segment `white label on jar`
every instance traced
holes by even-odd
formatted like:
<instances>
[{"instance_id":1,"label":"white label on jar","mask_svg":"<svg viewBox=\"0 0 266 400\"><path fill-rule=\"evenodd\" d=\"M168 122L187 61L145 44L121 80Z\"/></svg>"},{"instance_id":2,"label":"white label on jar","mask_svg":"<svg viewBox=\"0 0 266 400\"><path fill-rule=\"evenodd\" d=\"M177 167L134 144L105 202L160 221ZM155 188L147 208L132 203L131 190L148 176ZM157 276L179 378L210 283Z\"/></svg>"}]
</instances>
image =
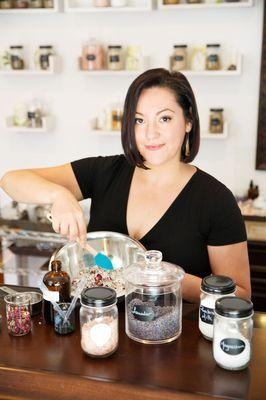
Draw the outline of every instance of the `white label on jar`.
<instances>
[{"instance_id":1,"label":"white label on jar","mask_svg":"<svg viewBox=\"0 0 266 400\"><path fill-rule=\"evenodd\" d=\"M90 337L93 342L98 346L102 346L104 345L110 340L111 336L111 328L109 325L102 323L101 323L94 325L90 330Z\"/></svg>"},{"instance_id":2,"label":"white label on jar","mask_svg":"<svg viewBox=\"0 0 266 400\"><path fill-rule=\"evenodd\" d=\"M59 292L57 291L45 291L45 293L43 293L43 299L49 301L59 302Z\"/></svg>"}]
</instances>

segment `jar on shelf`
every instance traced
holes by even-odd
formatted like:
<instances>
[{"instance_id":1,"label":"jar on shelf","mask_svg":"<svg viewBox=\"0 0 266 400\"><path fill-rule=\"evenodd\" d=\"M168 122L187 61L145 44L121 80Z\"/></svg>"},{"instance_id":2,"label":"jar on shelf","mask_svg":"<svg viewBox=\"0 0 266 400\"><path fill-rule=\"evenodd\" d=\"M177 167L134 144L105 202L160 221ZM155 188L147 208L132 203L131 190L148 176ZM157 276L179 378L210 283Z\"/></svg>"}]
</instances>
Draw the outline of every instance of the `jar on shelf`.
<instances>
[{"instance_id":1,"label":"jar on shelf","mask_svg":"<svg viewBox=\"0 0 266 400\"><path fill-rule=\"evenodd\" d=\"M104 69L105 65L105 54L104 50L102 46L96 39L92 38L89 42L84 45L82 49L82 58L81 62L82 70L100 70Z\"/></svg>"},{"instance_id":2,"label":"jar on shelf","mask_svg":"<svg viewBox=\"0 0 266 400\"><path fill-rule=\"evenodd\" d=\"M54 0L43 0L43 7L46 8L54 8Z\"/></svg>"},{"instance_id":3,"label":"jar on shelf","mask_svg":"<svg viewBox=\"0 0 266 400\"><path fill-rule=\"evenodd\" d=\"M172 5L179 4L180 0L163 0L163 4L166 5Z\"/></svg>"},{"instance_id":4,"label":"jar on shelf","mask_svg":"<svg viewBox=\"0 0 266 400\"><path fill-rule=\"evenodd\" d=\"M10 46L10 52L11 64L11 68L15 70L20 70L24 69L23 49L23 46Z\"/></svg>"},{"instance_id":5,"label":"jar on shelf","mask_svg":"<svg viewBox=\"0 0 266 400\"><path fill-rule=\"evenodd\" d=\"M114 131L121 131L122 123L123 110L120 104L114 104L111 108L111 130Z\"/></svg>"},{"instance_id":6,"label":"jar on shelf","mask_svg":"<svg viewBox=\"0 0 266 400\"><path fill-rule=\"evenodd\" d=\"M162 262L162 254L160 251L150 250L145 253L145 260L132 264L125 269L125 275L126 296L125 300L126 314L126 334L132 339L142 343L151 344L168 343L178 338L181 333L182 327L182 303L181 286L184 275L183 269L175 265L166 262Z\"/></svg>"},{"instance_id":7,"label":"jar on shelf","mask_svg":"<svg viewBox=\"0 0 266 400\"><path fill-rule=\"evenodd\" d=\"M41 114L37 108L36 108L35 104L31 104L28 109L28 114L27 112L28 120L28 127L33 128L38 128L42 127L42 118Z\"/></svg>"},{"instance_id":8,"label":"jar on shelf","mask_svg":"<svg viewBox=\"0 0 266 400\"><path fill-rule=\"evenodd\" d=\"M14 0L14 8L18 8L22 9L30 7L29 6L29 0Z\"/></svg>"},{"instance_id":9,"label":"jar on shelf","mask_svg":"<svg viewBox=\"0 0 266 400\"><path fill-rule=\"evenodd\" d=\"M207 44L206 47L206 69L209 70L218 70L221 68L220 57L220 44Z\"/></svg>"},{"instance_id":10,"label":"jar on shelf","mask_svg":"<svg viewBox=\"0 0 266 400\"><path fill-rule=\"evenodd\" d=\"M123 69L122 56L122 46L120 45L112 45L108 46L108 52L107 56L108 64L107 63L108 70L118 71Z\"/></svg>"},{"instance_id":11,"label":"jar on shelf","mask_svg":"<svg viewBox=\"0 0 266 400\"><path fill-rule=\"evenodd\" d=\"M118 347L118 312L116 304L116 293L114 289L105 287L95 287L84 289L81 294L80 322L81 336L81 346L84 352L93 357L106 357L115 352Z\"/></svg>"},{"instance_id":12,"label":"jar on shelf","mask_svg":"<svg viewBox=\"0 0 266 400\"><path fill-rule=\"evenodd\" d=\"M141 50L140 46L130 46L126 48L128 49L127 50L125 64L125 69L131 71L140 70L142 66L142 59Z\"/></svg>"},{"instance_id":13,"label":"jar on shelf","mask_svg":"<svg viewBox=\"0 0 266 400\"><path fill-rule=\"evenodd\" d=\"M200 302L199 311L199 329L204 337L209 340L213 340L213 327L215 304L216 300L221 297L227 296L231 296L235 293L236 285L234 281L230 278L226 276L214 275L210 275L202 279L201 286Z\"/></svg>"},{"instance_id":14,"label":"jar on shelf","mask_svg":"<svg viewBox=\"0 0 266 400\"><path fill-rule=\"evenodd\" d=\"M128 2L128 0L109 0L111 1L110 5L112 6L110 7L123 7L127 6Z\"/></svg>"},{"instance_id":15,"label":"jar on shelf","mask_svg":"<svg viewBox=\"0 0 266 400\"><path fill-rule=\"evenodd\" d=\"M187 0L188 5L189 4L193 4L202 3L202 0Z\"/></svg>"},{"instance_id":16,"label":"jar on shelf","mask_svg":"<svg viewBox=\"0 0 266 400\"><path fill-rule=\"evenodd\" d=\"M6 306L6 311L7 325L8 333L14 336L22 336L30 333L31 329L31 325L30 302L31 298L30 294L24 293L17 294L10 294L5 296L4 298Z\"/></svg>"},{"instance_id":17,"label":"jar on shelf","mask_svg":"<svg viewBox=\"0 0 266 400\"><path fill-rule=\"evenodd\" d=\"M49 70L51 67L50 57L53 55L53 46L49 45L40 45L38 51L37 49L36 58L36 67L42 70Z\"/></svg>"},{"instance_id":18,"label":"jar on shelf","mask_svg":"<svg viewBox=\"0 0 266 400\"><path fill-rule=\"evenodd\" d=\"M36 8L34 9L40 8L44 7L43 6L42 0L30 0L29 5L30 8Z\"/></svg>"},{"instance_id":19,"label":"jar on shelf","mask_svg":"<svg viewBox=\"0 0 266 400\"><path fill-rule=\"evenodd\" d=\"M109 7L110 5L110 1L108 0L92 0L92 6L95 7Z\"/></svg>"},{"instance_id":20,"label":"jar on shelf","mask_svg":"<svg viewBox=\"0 0 266 400\"><path fill-rule=\"evenodd\" d=\"M0 9L11 9L13 6L13 1L11 0L0 0Z\"/></svg>"},{"instance_id":21,"label":"jar on shelf","mask_svg":"<svg viewBox=\"0 0 266 400\"><path fill-rule=\"evenodd\" d=\"M210 133L216 134L220 134L223 133L224 124L223 115L223 108L211 108L210 111L210 118L209 129Z\"/></svg>"},{"instance_id":22,"label":"jar on shelf","mask_svg":"<svg viewBox=\"0 0 266 400\"><path fill-rule=\"evenodd\" d=\"M220 367L230 370L240 370L247 367L251 358L251 344L253 329L253 322L252 318L253 314L253 305L251 301L237 297L225 297L217 300L215 304L214 330L213 345L213 355L216 362Z\"/></svg>"},{"instance_id":23,"label":"jar on shelf","mask_svg":"<svg viewBox=\"0 0 266 400\"><path fill-rule=\"evenodd\" d=\"M174 49L172 57L171 69L172 71L176 71L185 70L187 67L187 45L183 44L179 44L181 45L173 45Z\"/></svg>"}]
</instances>

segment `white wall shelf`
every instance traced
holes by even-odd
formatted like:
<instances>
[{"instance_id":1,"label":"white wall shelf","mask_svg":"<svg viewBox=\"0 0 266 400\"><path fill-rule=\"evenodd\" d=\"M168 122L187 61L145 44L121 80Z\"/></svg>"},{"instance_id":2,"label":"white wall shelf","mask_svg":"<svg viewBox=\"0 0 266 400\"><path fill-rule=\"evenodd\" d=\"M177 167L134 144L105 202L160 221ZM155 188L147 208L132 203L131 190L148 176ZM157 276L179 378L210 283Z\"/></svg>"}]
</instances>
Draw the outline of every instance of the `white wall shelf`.
<instances>
[{"instance_id":1,"label":"white wall shelf","mask_svg":"<svg viewBox=\"0 0 266 400\"><path fill-rule=\"evenodd\" d=\"M6 132L23 133L29 132L36 133L45 133L51 130L52 128L52 122L51 117L43 117L42 120L42 127L37 128L33 128L25 126L14 126L13 124L13 120L12 116L8 116L6 120Z\"/></svg>"},{"instance_id":2,"label":"white wall shelf","mask_svg":"<svg viewBox=\"0 0 266 400\"><path fill-rule=\"evenodd\" d=\"M27 14L47 14L56 13L59 11L58 0L54 0L54 7L52 8L33 8L15 9L17 8L7 9L3 10L3 9L0 10L0 14L18 14L22 15Z\"/></svg>"},{"instance_id":3,"label":"white wall shelf","mask_svg":"<svg viewBox=\"0 0 266 400\"><path fill-rule=\"evenodd\" d=\"M49 59L50 67L48 70L34 69L23 69L19 70L11 69L0 69L0 75L6 75L17 76L24 75L22 76L35 75L43 76L48 75L52 75L56 73L58 65L58 61L57 56L50 56Z\"/></svg>"},{"instance_id":4,"label":"white wall shelf","mask_svg":"<svg viewBox=\"0 0 266 400\"><path fill-rule=\"evenodd\" d=\"M83 0L64 0L64 12L81 13L85 12L90 13L100 13L128 12L126 13L135 12L146 12L152 10L152 0L131 0L127 3L130 5L123 7L93 7L89 1L85 5Z\"/></svg>"},{"instance_id":5,"label":"white wall shelf","mask_svg":"<svg viewBox=\"0 0 266 400\"><path fill-rule=\"evenodd\" d=\"M185 4L167 5L163 4L163 0L158 0L157 6L159 10L176 10L174 11L183 10L197 10L202 9L204 10L213 8L216 9L225 8L229 9L236 8L243 8L252 7L254 3L254 1L253 0L249 0L236 2L231 2L225 3L227 2L219 3L207 3L189 4Z\"/></svg>"}]
</instances>

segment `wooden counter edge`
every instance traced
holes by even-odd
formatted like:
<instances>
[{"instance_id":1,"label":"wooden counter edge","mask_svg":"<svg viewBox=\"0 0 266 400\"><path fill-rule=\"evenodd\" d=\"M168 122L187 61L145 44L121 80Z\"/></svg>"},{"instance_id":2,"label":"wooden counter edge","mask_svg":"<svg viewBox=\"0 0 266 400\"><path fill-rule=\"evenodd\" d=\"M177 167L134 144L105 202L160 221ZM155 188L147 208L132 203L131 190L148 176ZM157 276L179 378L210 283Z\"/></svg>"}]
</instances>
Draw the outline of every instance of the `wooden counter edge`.
<instances>
[{"instance_id":1,"label":"wooden counter edge","mask_svg":"<svg viewBox=\"0 0 266 400\"><path fill-rule=\"evenodd\" d=\"M193 399L200 400L210 400L211 396L193 393L175 392L165 389L131 385L120 382L109 382L66 374L54 372L49 372L25 369L21 368L12 368L5 366L0 366L0 400L34 400L32 399L58 400L62 399L67 400L82 400L86 399L95 400L107 400L111 399L122 400L128 399L129 400L169 400L173 399L178 400L189 400ZM218 396L214 398L220 399Z\"/></svg>"}]
</instances>

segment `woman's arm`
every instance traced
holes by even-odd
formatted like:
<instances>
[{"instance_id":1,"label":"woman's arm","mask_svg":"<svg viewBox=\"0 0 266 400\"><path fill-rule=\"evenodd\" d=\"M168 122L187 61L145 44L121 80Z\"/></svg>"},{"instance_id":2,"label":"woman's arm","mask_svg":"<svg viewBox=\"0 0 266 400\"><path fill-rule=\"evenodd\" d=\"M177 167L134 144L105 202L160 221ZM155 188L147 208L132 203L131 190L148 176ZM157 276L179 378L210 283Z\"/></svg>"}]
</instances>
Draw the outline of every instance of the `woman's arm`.
<instances>
[{"instance_id":1,"label":"woman's arm","mask_svg":"<svg viewBox=\"0 0 266 400\"><path fill-rule=\"evenodd\" d=\"M216 275L224 275L230 277L235 280L237 287L236 295L245 298L250 299L251 295L250 270L247 247L247 242L238 243L222 246L208 246L208 251L212 273ZM183 283L183 295L184 299L193 302L199 302L201 278L186 273Z\"/></svg>"},{"instance_id":2,"label":"woman's arm","mask_svg":"<svg viewBox=\"0 0 266 400\"><path fill-rule=\"evenodd\" d=\"M71 240L76 240L78 237L83 243L86 235L86 225L81 207L78 202L83 197L70 164L63 164L65 165L49 168L35 169L11 171L6 173L2 178L0 182L0 187L12 198L17 201L26 203L47 204L52 204L51 210L53 221L53 227L56 232L66 236Z\"/></svg>"}]
</instances>

